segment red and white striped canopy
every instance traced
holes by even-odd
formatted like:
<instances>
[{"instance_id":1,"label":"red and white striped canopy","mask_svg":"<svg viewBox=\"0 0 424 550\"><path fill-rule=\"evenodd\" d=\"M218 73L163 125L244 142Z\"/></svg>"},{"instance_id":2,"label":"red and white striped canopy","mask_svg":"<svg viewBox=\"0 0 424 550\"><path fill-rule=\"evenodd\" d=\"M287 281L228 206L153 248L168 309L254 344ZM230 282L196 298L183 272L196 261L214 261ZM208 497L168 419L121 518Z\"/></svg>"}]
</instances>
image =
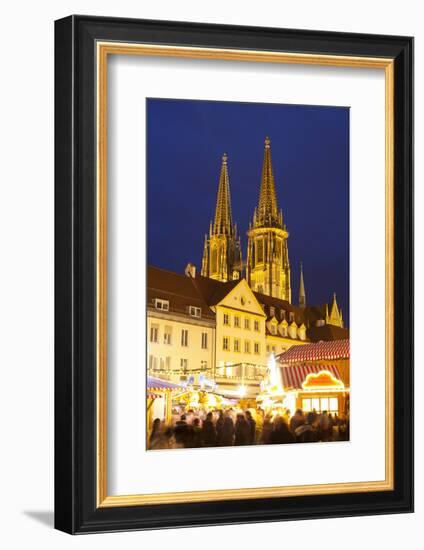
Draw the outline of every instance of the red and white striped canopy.
<instances>
[{"instance_id":1,"label":"red and white striped canopy","mask_svg":"<svg viewBox=\"0 0 424 550\"><path fill-rule=\"evenodd\" d=\"M277 361L283 364L288 363L295 363L322 360L333 360L350 358L350 347L348 338L343 340L330 341L292 346L286 351L276 357Z\"/></svg>"},{"instance_id":2,"label":"red and white striped canopy","mask_svg":"<svg viewBox=\"0 0 424 550\"><path fill-rule=\"evenodd\" d=\"M338 368L333 365L289 365L291 366L281 367L279 369L281 376L282 387L286 390L290 390L294 389L297 390L302 389L302 384L306 379L308 375L312 373L316 374L324 370L329 371L337 380L342 381Z\"/></svg>"},{"instance_id":3,"label":"red and white striped canopy","mask_svg":"<svg viewBox=\"0 0 424 550\"><path fill-rule=\"evenodd\" d=\"M149 376L147 376L147 380L146 387L147 391L156 392L171 391L176 390L180 390L184 387L182 385L158 378Z\"/></svg>"},{"instance_id":4,"label":"red and white striped canopy","mask_svg":"<svg viewBox=\"0 0 424 550\"><path fill-rule=\"evenodd\" d=\"M147 398L150 399L154 399L162 397L162 395L150 392L147 392Z\"/></svg>"}]
</instances>

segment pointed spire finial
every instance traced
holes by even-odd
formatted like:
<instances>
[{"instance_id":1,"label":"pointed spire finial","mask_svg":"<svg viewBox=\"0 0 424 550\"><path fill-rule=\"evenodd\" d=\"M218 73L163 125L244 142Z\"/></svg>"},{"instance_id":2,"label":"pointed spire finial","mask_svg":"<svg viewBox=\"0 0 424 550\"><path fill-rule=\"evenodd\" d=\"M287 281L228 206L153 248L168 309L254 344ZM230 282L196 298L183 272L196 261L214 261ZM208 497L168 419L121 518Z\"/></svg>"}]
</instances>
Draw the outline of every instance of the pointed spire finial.
<instances>
[{"instance_id":1,"label":"pointed spire finial","mask_svg":"<svg viewBox=\"0 0 424 550\"><path fill-rule=\"evenodd\" d=\"M305 307L306 305L306 295L304 282L303 271L303 264L301 260L300 265L300 274L299 295L299 306L301 307Z\"/></svg>"},{"instance_id":2,"label":"pointed spire finial","mask_svg":"<svg viewBox=\"0 0 424 550\"><path fill-rule=\"evenodd\" d=\"M219 181L215 215L213 227L213 234L217 235L218 234L232 235L233 231L233 227L231 205L229 181L228 168L227 164L228 158L227 152L222 155L222 163Z\"/></svg>"},{"instance_id":3,"label":"pointed spire finial","mask_svg":"<svg viewBox=\"0 0 424 550\"><path fill-rule=\"evenodd\" d=\"M265 146L263 163L261 181L259 201L257 212L257 218L255 226L264 227L281 227L282 223L278 209L273 172L271 157L270 142L268 135L265 139Z\"/></svg>"}]
</instances>

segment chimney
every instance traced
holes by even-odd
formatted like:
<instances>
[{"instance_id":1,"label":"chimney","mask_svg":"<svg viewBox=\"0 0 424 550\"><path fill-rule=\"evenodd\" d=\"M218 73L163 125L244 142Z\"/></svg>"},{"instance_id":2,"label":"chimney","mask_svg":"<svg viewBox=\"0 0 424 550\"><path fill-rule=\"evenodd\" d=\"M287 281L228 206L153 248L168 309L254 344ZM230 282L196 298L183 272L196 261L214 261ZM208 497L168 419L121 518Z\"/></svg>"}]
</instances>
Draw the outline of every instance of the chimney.
<instances>
[{"instance_id":1,"label":"chimney","mask_svg":"<svg viewBox=\"0 0 424 550\"><path fill-rule=\"evenodd\" d=\"M196 277L196 267L194 264L190 263L188 263L185 269L185 274L187 277L194 278Z\"/></svg>"}]
</instances>

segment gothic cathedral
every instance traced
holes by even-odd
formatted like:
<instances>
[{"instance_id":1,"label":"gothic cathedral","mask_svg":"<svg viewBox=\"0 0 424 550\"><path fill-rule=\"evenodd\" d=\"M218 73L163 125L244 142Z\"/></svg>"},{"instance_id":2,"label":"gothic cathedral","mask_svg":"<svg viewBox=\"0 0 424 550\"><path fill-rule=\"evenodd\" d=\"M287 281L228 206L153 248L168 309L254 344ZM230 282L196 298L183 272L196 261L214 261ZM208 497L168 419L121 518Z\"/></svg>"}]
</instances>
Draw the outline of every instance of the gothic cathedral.
<instances>
[{"instance_id":1,"label":"gothic cathedral","mask_svg":"<svg viewBox=\"0 0 424 550\"><path fill-rule=\"evenodd\" d=\"M267 136L265 140L265 147L258 207L254 210L253 221L249 226L248 237L247 259L245 267L247 281L253 290L265 294L291 302L290 266L289 262L287 241L289 234L283 222L283 214L278 209L271 158L270 140ZM223 154L214 222L210 224L209 234L205 236L201 275L224 282L241 278L243 269L241 254L240 239L237 234L237 228L232 219L228 165L228 156Z\"/></svg>"}]
</instances>

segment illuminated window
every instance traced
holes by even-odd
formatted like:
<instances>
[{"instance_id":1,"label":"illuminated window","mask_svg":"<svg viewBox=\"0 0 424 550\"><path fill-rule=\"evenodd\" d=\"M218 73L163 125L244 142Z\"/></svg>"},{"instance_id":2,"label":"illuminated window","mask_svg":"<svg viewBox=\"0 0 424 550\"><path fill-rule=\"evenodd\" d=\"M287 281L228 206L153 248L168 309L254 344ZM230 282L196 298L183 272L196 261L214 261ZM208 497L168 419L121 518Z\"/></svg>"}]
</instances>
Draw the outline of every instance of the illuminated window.
<instances>
[{"instance_id":1,"label":"illuminated window","mask_svg":"<svg viewBox=\"0 0 424 550\"><path fill-rule=\"evenodd\" d=\"M169 345L171 345L172 341L172 327L168 326L165 326L164 333L164 344Z\"/></svg>"},{"instance_id":2,"label":"illuminated window","mask_svg":"<svg viewBox=\"0 0 424 550\"><path fill-rule=\"evenodd\" d=\"M188 330L186 329L182 329L181 334L181 346L186 347L188 346Z\"/></svg>"},{"instance_id":3,"label":"illuminated window","mask_svg":"<svg viewBox=\"0 0 424 550\"><path fill-rule=\"evenodd\" d=\"M250 342L249 340L245 340L244 345L244 352L247 353L251 353Z\"/></svg>"},{"instance_id":4,"label":"illuminated window","mask_svg":"<svg viewBox=\"0 0 424 550\"><path fill-rule=\"evenodd\" d=\"M318 413L325 411L329 413L334 414L339 412L338 407L338 397L323 397L321 398L308 398L302 399L302 408L304 412L309 412L314 410Z\"/></svg>"},{"instance_id":5,"label":"illuminated window","mask_svg":"<svg viewBox=\"0 0 424 550\"><path fill-rule=\"evenodd\" d=\"M194 317L200 318L201 316L201 309L200 307L190 306L189 309L189 314Z\"/></svg>"},{"instance_id":6,"label":"illuminated window","mask_svg":"<svg viewBox=\"0 0 424 550\"><path fill-rule=\"evenodd\" d=\"M229 338L227 337L223 337L223 350L228 351L229 351L230 347L229 346Z\"/></svg>"},{"instance_id":7,"label":"illuminated window","mask_svg":"<svg viewBox=\"0 0 424 550\"><path fill-rule=\"evenodd\" d=\"M164 311L169 311L169 300L155 299L154 303L156 309Z\"/></svg>"},{"instance_id":8,"label":"illuminated window","mask_svg":"<svg viewBox=\"0 0 424 550\"><path fill-rule=\"evenodd\" d=\"M244 327L246 330L250 330L250 320L249 318L245 318L244 321Z\"/></svg>"},{"instance_id":9,"label":"illuminated window","mask_svg":"<svg viewBox=\"0 0 424 550\"><path fill-rule=\"evenodd\" d=\"M217 249L215 248L213 248L211 252L211 273L216 273L217 271Z\"/></svg>"},{"instance_id":10,"label":"illuminated window","mask_svg":"<svg viewBox=\"0 0 424 550\"><path fill-rule=\"evenodd\" d=\"M334 398L333 397L329 398L329 411L333 413L334 412L338 412L338 398Z\"/></svg>"},{"instance_id":11,"label":"illuminated window","mask_svg":"<svg viewBox=\"0 0 424 550\"><path fill-rule=\"evenodd\" d=\"M149 355L149 370L156 370L158 367L158 362L157 357L152 356L154 355Z\"/></svg>"},{"instance_id":12,"label":"illuminated window","mask_svg":"<svg viewBox=\"0 0 424 550\"><path fill-rule=\"evenodd\" d=\"M254 352L255 354L259 354L260 352L260 344L257 342L255 342L254 345Z\"/></svg>"},{"instance_id":13,"label":"illuminated window","mask_svg":"<svg viewBox=\"0 0 424 550\"><path fill-rule=\"evenodd\" d=\"M208 347L208 334L205 332L202 333L201 345L202 349L207 349Z\"/></svg>"},{"instance_id":14,"label":"illuminated window","mask_svg":"<svg viewBox=\"0 0 424 550\"><path fill-rule=\"evenodd\" d=\"M240 352L240 340L239 338L235 338L234 341L234 351L236 352Z\"/></svg>"},{"instance_id":15,"label":"illuminated window","mask_svg":"<svg viewBox=\"0 0 424 550\"><path fill-rule=\"evenodd\" d=\"M223 316L223 324L229 326L230 322L230 319L228 314L224 313Z\"/></svg>"},{"instance_id":16,"label":"illuminated window","mask_svg":"<svg viewBox=\"0 0 424 550\"><path fill-rule=\"evenodd\" d=\"M257 241L256 246L256 262L258 263L262 263L264 260L264 253L263 240L261 239Z\"/></svg>"},{"instance_id":17,"label":"illuminated window","mask_svg":"<svg viewBox=\"0 0 424 550\"><path fill-rule=\"evenodd\" d=\"M151 325L150 332L150 342L155 343L159 342L158 341L159 328L158 325Z\"/></svg>"},{"instance_id":18,"label":"illuminated window","mask_svg":"<svg viewBox=\"0 0 424 550\"><path fill-rule=\"evenodd\" d=\"M259 331L259 322L260 321L256 320L254 322L254 329L255 331Z\"/></svg>"},{"instance_id":19,"label":"illuminated window","mask_svg":"<svg viewBox=\"0 0 424 550\"><path fill-rule=\"evenodd\" d=\"M239 328L240 328L240 317L236 315L235 317L234 315L234 327Z\"/></svg>"}]
</instances>

